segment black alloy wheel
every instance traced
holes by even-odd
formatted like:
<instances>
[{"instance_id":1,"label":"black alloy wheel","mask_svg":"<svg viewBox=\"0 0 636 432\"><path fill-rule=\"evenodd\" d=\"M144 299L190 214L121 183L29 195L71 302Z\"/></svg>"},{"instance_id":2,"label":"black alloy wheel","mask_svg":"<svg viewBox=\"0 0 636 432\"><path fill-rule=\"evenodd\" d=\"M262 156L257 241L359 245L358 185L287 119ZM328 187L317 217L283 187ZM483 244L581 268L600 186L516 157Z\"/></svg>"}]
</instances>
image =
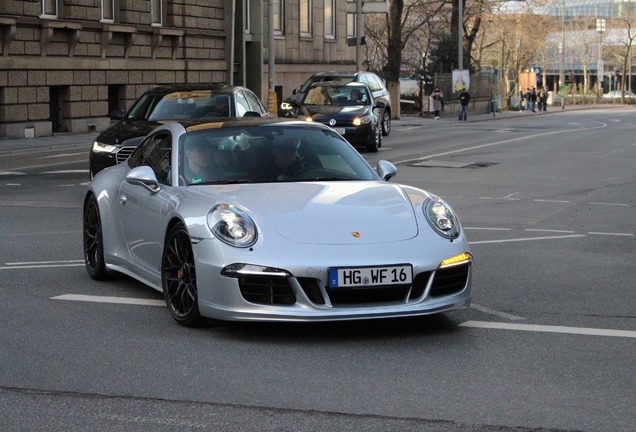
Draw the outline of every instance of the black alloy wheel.
<instances>
[{"instance_id":1,"label":"black alloy wheel","mask_svg":"<svg viewBox=\"0 0 636 432\"><path fill-rule=\"evenodd\" d=\"M105 280L108 274L105 265L103 246L103 238L101 222L98 205L95 196L91 194L87 199L84 206L83 219L83 249L86 269L90 277L96 280Z\"/></svg>"},{"instance_id":2,"label":"black alloy wheel","mask_svg":"<svg viewBox=\"0 0 636 432\"><path fill-rule=\"evenodd\" d=\"M374 130L373 137L372 135L372 140L367 143L366 150L369 152L374 152L372 153L378 152L378 150L381 145L382 134L381 129L381 125L377 124Z\"/></svg>"},{"instance_id":3,"label":"black alloy wheel","mask_svg":"<svg viewBox=\"0 0 636 432\"><path fill-rule=\"evenodd\" d=\"M171 229L166 239L162 260L162 285L164 297L169 311L172 316L179 324L189 327L200 325L202 321L198 305L198 295L194 257L190 236L184 226L179 223Z\"/></svg>"},{"instance_id":4,"label":"black alloy wheel","mask_svg":"<svg viewBox=\"0 0 636 432\"><path fill-rule=\"evenodd\" d=\"M384 108L382 115L382 135L384 136L388 136L391 130L391 114L389 110L385 109Z\"/></svg>"}]
</instances>

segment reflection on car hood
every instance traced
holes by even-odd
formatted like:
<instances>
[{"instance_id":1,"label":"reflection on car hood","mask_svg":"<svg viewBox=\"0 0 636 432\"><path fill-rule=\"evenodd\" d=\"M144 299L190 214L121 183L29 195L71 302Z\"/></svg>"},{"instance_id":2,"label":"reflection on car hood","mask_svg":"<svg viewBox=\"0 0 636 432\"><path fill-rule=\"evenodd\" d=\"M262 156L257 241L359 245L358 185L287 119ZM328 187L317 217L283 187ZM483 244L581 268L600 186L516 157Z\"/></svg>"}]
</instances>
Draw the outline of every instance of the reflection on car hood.
<instances>
[{"instance_id":1,"label":"reflection on car hood","mask_svg":"<svg viewBox=\"0 0 636 432\"><path fill-rule=\"evenodd\" d=\"M267 233L266 226L291 241L308 244L336 244L340 245L403 241L415 237L418 231L412 204L399 186L384 182L318 182L263 184L217 186L213 189L229 202L234 202L248 211L265 232L265 240Z\"/></svg>"},{"instance_id":2,"label":"reflection on car hood","mask_svg":"<svg viewBox=\"0 0 636 432\"><path fill-rule=\"evenodd\" d=\"M142 137L148 134L155 128L161 124L153 121L136 121L132 122L128 121L122 121L108 128L99 135L96 140L105 144L121 144L125 141L132 138Z\"/></svg>"},{"instance_id":3,"label":"reflection on car hood","mask_svg":"<svg viewBox=\"0 0 636 432\"><path fill-rule=\"evenodd\" d=\"M301 108L301 112L306 115L309 115L316 120L327 119L337 116L340 117L354 117L363 115L370 111L369 106L338 106L330 105L326 106L322 105L317 106L309 105L303 105Z\"/></svg>"}]
</instances>

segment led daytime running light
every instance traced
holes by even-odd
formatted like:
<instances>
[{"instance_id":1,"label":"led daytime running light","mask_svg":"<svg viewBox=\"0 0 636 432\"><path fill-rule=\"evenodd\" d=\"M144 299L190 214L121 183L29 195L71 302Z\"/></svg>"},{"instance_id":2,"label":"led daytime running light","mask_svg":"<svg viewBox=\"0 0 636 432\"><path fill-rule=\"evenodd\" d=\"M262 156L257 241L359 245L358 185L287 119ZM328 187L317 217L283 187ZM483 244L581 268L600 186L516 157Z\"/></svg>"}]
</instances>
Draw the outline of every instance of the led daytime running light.
<instances>
[{"instance_id":1,"label":"led daytime running light","mask_svg":"<svg viewBox=\"0 0 636 432\"><path fill-rule=\"evenodd\" d=\"M462 253L446 259L440 263L439 268L443 268L472 262L472 255L466 252L462 252Z\"/></svg>"}]
</instances>

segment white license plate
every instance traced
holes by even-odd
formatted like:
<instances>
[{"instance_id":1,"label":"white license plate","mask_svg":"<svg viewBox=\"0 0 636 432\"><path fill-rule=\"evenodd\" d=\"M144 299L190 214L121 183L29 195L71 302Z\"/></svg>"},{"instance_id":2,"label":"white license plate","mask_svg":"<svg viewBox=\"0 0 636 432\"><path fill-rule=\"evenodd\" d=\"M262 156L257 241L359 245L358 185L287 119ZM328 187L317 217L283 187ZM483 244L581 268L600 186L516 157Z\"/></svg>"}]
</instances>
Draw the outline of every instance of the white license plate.
<instances>
[{"instance_id":1,"label":"white license plate","mask_svg":"<svg viewBox=\"0 0 636 432\"><path fill-rule=\"evenodd\" d=\"M345 128L334 128L334 129L338 134L343 135L345 134Z\"/></svg>"},{"instance_id":2,"label":"white license plate","mask_svg":"<svg viewBox=\"0 0 636 432\"><path fill-rule=\"evenodd\" d=\"M412 283L412 267L409 265L397 265L393 266L367 267L343 268L329 268L329 287L333 288L348 287L358 287L388 285L399 285Z\"/></svg>"}]
</instances>

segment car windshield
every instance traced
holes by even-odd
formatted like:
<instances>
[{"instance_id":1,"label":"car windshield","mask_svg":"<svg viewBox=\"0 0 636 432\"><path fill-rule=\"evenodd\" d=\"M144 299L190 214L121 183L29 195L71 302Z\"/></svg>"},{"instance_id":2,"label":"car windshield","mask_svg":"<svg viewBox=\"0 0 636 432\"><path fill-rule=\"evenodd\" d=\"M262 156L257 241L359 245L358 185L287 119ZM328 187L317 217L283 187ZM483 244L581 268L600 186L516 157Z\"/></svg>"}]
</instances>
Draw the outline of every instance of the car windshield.
<instances>
[{"instance_id":1,"label":"car windshield","mask_svg":"<svg viewBox=\"0 0 636 432\"><path fill-rule=\"evenodd\" d=\"M140 98L127 115L127 120L146 120L150 121L173 120L184 120L208 116L220 116L227 117L231 116L231 107L229 95L223 94L213 94L211 90L198 90L196 91L187 91L175 92L168 94L147 94Z\"/></svg>"},{"instance_id":2,"label":"car windshield","mask_svg":"<svg viewBox=\"0 0 636 432\"><path fill-rule=\"evenodd\" d=\"M335 132L327 128L298 125L276 125L270 125L235 128L211 128L189 132L181 137L179 148L179 163L180 185L189 185L253 183L316 181L366 181L380 179L375 172L351 145Z\"/></svg>"},{"instance_id":3,"label":"car windshield","mask_svg":"<svg viewBox=\"0 0 636 432\"><path fill-rule=\"evenodd\" d=\"M370 97L368 93L368 89L364 86L327 86L319 85L311 88L307 93L303 101L303 105L337 105L341 106L354 105L368 105L370 102Z\"/></svg>"},{"instance_id":4,"label":"car windshield","mask_svg":"<svg viewBox=\"0 0 636 432\"><path fill-rule=\"evenodd\" d=\"M355 77L353 76L330 76L322 76L312 77L307 80L302 86L300 90L303 93L307 92L310 87L315 83L322 82L328 82L337 81L346 83L354 81Z\"/></svg>"}]
</instances>

